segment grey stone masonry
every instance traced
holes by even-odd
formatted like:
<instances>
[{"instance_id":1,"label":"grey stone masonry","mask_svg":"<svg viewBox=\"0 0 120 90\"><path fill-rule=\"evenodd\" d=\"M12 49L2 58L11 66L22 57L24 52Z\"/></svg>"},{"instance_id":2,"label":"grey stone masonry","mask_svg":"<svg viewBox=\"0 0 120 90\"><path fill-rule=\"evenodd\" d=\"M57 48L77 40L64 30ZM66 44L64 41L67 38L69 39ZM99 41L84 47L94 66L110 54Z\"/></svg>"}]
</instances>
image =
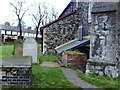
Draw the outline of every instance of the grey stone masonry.
<instances>
[{"instance_id":1,"label":"grey stone masonry","mask_svg":"<svg viewBox=\"0 0 120 90\"><path fill-rule=\"evenodd\" d=\"M90 35L91 35L90 48L90 60L88 60L86 68L86 73L89 74L93 74L93 73L104 76L109 76L114 78L119 76L119 72L120 54L120 33L120 8L120 2L94 2L92 10L92 19Z\"/></svg>"},{"instance_id":2,"label":"grey stone masonry","mask_svg":"<svg viewBox=\"0 0 120 90\"><path fill-rule=\"evenodd\" d=\"M45 54L49 54L53 53L51 54L55 53L55 50L54 49L59 46L66 43L67 42L75 39L78 38L78 29L79 25L82 25L84 27L84 31L82 32L85 32L84 35L88 35L87 22L88 4L84 3L80 3L78 9L74 10L73 12L69 13L66 15L42 27L41 26L41 30L43 30L43 53Z\"/></svg>"},{"instance_id":3,"label":"grey stone masonry","mask_svg":"<svg viewBox=\"0 0 120 90\"><path fill-rule=\"evenodd\" d=\"M0 83L3 87L10 86L23 86L27 87L31 85L32 71L32 65L31 61L32 63L32 59L29 55L29 57L25 56L13 56L9 58L8 59L3 61L2 63L2 67L0 67L0 69L2 72L0 76L2 76L2 78L0 78Z\"/></svg>"}]
</instances>

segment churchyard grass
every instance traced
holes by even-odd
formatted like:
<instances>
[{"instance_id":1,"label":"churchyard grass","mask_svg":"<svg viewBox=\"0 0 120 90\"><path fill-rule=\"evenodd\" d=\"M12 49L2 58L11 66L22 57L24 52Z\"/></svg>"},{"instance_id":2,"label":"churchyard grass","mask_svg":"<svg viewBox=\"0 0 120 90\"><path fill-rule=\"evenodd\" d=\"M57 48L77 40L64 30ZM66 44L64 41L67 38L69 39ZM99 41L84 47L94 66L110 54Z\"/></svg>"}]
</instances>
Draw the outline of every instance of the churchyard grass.
<instances>
[{"instance_id":1,"label":"churchyard grass","mask_svg":"<svg viewBox=\"0 0 120 90\"><path fill-rule=\"evenodd\" d=\"M101 88L116 88L117 90L118 86L118 85L120 82L119 83L120 78L119 76L119 79L117 78L114 79L110 77L105 77L98 75L87 75L83 73L79 73L78 76L85 81L94 85Z\"/></svg>"},{"instance_id":2,"label":"churchyard grass","mask_svg":"<svg viewBox=\"0 0 120 90\"><path fill-rule=\"evenodd\" d=\"M32 80L32 84L31 88L39 88L37 87L42 88L76 88L76 86L75 86L71 83L67 81L67 80L63 74L61 70L61 68L57 67L58 68L50 67L42 67L39 65L33 65L32 68L33 72L32 70L33 75ZM81 72L78 76L82 79L92 84L102 88L117 88L118 86L118 79L113 79L109 77L104 77L97 75L87 75L82 73ZM5 59L9 57L10 56L12 56L12 52L13 52L14 45L5 45L1 46L0 47L2 47L2 59ZM38 55L38 59L40 59L42 61L57 61L60 59L57 56L53 55ZM120 78L119 79L120 81Z\"/></svg>"},{"instance_id":3,"label":"churchyard grass","mask_svg":"<svg viewBox=\"0 0 120 90\"><path fill-rule=\"evenodd\" d=\"M13 50L14 45L4 45L0 46L1 47L3 48L1 48L2 52L2 60L3 60L9 57L10 56L12 56Z\"/></svg>"},{"instance_id":4,"label":"churchyard grass","mask_svg":"<svg viewBox=\"0 0 120 90\"><path fill-rule=\"evenodd\" d=\"M57 57L59 56L53 55L38 55L38 58L40 62L45 61L56 61L54 62L61 60Z\"/></svg>"},{"instance_id":5,"label":"churchyard grass","mask_svg":"<svg viewBox=\"0 0 120 90\"><path fill-rule=\"evenodd\" d=\"M35 87L42 88L77 88L77 86L74 86L72 83L68 82L68 81L63 74L60 67L55 68L57 67L42 67L39 65L33 65L32 72L33 70L33 76L32 80L33 78L32 84L32 88L37 88Z\"/></svg>"},{"instance_id":6,"label":"churchyard grass","mask_svg":"<svg viewBox=\"0 0 120 90\"><path fill-rule=\"evenodd\" d=\"M34 65L33 63L32 70L32 86L31 84L30 88L78 88L78 87L69 82L65 77L62 72L60 67L43 67L38 64L39 65ZM5 59L9 57L10 56L12 56L13 48L15 46L11 45L3 45L2 48L3 59ZM45 56L41 58L44 58L41 60L48 60L50 59L51 61L53 56L55 62L55 60L58 60L57 56L53 55L48 56L46 59ZM7 87L10 88L25 88L23 87Z\"/></svg>"},{"instance_id":7,"label":"churchyard grass","mask_svg":"<svg viewBox=\"0 0 120 90\"><path fill-rule=\"evenodd\" d=\"M41 50L41 44L37 44L38 46L38 54L40 54Z\"/></svg>"}]
</instances>

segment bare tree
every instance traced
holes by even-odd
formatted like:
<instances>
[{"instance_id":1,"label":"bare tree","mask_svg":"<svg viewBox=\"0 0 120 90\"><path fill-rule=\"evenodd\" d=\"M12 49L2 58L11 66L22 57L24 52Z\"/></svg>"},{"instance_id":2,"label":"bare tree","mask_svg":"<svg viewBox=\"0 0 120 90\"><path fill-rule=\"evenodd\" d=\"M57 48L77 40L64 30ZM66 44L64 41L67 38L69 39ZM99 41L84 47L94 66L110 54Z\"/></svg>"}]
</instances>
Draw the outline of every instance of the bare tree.
<instances>
[{"instance_id":1,"label":"bare tree","mask_svg":"<svg viewBox=\"0 0 120 90\"><path fill-rule=\"evenodd\" d=\"M51 16L52 14L52 20L53 20L57 19L58 15L58 13L55 9L55 7L52 7L52 11Z\"/></svg>"},{"instance_id":2,"label":"bare tree","mask_svg":"<svg viewBox=\"0 0 120 90\"><path fill-rule=\"evenodd\" d=\"M13 12L16 14L18 20L18 24L20 32L19 38L22 38L22 20L25 14L28 9L29 8L24 8L25 2L25 1L20 0L19 2L18 0L14 3L10 2L10 6L11 4L14 8Z\"/></svg>"},{"instance_id":3,"label":"bare tree","mask_svg":"<svg viewBox=\"0 0 120 90\"><path fill-rule=\"evenodd\" d=\"M44 24L45 18L47 14L47 8L44 2L44 4L39 3L37 7L37 8L36 12L37 10L36 14L35 11L32 15L33 19L32 18L34 25L35 23L36 31L36 41L38 38L37 39L38 35L38 34L40 26Z\"/></svg>"},{"instance_id":4,"label":"bare tree","mask_svg":"<svg viewBox=\"0 0 120 90\"><path fill-rule=\"evenodd\" d=\"M54 6L52 6L52 8L50 10L48 17L49 18L49 22L53 21L57 19L59 14L56 10Z\"/></svg>"}]
</instances>

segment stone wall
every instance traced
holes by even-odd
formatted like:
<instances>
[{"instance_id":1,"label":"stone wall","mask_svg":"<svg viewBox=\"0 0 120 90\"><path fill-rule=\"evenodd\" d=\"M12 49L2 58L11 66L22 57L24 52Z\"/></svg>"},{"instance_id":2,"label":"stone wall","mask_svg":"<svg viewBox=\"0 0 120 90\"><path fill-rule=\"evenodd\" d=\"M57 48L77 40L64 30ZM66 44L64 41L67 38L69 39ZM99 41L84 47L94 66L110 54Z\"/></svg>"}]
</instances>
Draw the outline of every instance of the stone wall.
<instances>
[{"instance_id":1,"label":"stone wall","mask_svg":"<svg viewBox=\"0 0 120 90\"><path fill-rule=\"evenodd\" d=\"M15 55L17 56L12 56L7 59L2 61L2 65L0 67L0 76L3 78L0 78L0 85L4 86L2 87L11 86L20 86L29 87L31 85L32 73L32 57L30 56L21 56Z\"/></svg>"},{"instance_id":2,"label":"stone wall","mask_svg":"<svg viewBox=\"0 0 120 90\"><path fill-rule=\"evenodd\" d=\"M48 54L55 53L54 48L56 48L56 47L61 45L69 41L73 40L78 37L78 26L82 24L83 25L85 34L83 35L88 35L88 30L86 26L87 26L87 14L88 4L81 3L80 5L79 3L79 8L76 10L60 18L59 18L56 20L46 25L41 28L43 31L43 52L44 54Z\"/></svg>"},{"instance_id":3,"label":"stone wall","mask_svg":"<svg viewBox=\"0 0 120 90\"><path fill-rule=\"evenodd\" d=\"M93 73L98 74L103 76L107 76L116 77L118 76L119 68L118 70L119 62L119 58L120 56L118 52L120 49L120 48L118 48L120 45L118 42L119 40L119 36L120 30L118 26L118 25L120 22L120 21L118 21L119 14L116 14L119 12L116 10L120 9L116 6L118 6L118 3L101 2L103 3L97 2L99 3L94 3L92 11L92 16L91 31L90 54L90 60L88 60L86 73Z\"/></svg>"},{"instance_id":4,"label":"stone wall","mask_svg":"<svg viewBox=\"0 0 120 90\"><path fill-rule=\"evenodd\" d=\"M25 67L3 67L2 70L2 80L1 85L3 85L3 87L8 86L26 86L24 87L29 86L30 86L31 82L31 75L32 77L31 73L32 75L31 69L33 68Z\"/></svg>"}]
</instances>

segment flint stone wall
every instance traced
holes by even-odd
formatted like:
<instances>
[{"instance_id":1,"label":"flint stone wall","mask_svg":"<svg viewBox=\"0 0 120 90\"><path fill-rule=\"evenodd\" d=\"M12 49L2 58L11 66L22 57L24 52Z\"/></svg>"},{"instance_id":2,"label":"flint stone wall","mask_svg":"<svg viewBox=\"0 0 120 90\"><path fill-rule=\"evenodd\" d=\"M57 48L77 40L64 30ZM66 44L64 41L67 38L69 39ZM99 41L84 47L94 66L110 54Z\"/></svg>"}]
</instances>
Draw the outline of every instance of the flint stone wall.
<instances>
[{"instance_id":1,"label":"flint stone wall","mask_svg":"<svg viewBox=\"0 0 120 90\"><path fill-rule=\"evenodd\" d=\"M43 53L46 54L51 54L55 53L54 48L56 48L56 47L61 45L67 42L76 39L74 38L78 38L78 27L81 23L82 24L84 28L84 33L85 31L84 35L88 35L87 23L88 3L80 3L78 9L74 11L73 12L66 15L52 22L47 25L42 27L41 29L43 30Z\"/></svg>"},{"instance_id":2,"label":"flint stone wall","mask_svg":"<svg viewBox=\"0 0 120 90\"><path fill-rule=\"evenodd\" d=\"M119 3L113 2L112 3L106 2L101 2L103 3L98 2L96 3L94 3L92 10L92 16L91 31L90 54L90 61L89 59L86 68L86 73L91 74L92 73L98 74L104 76L118 77L119 70L118 65L119 67L120 53L119 54L120 47L119 49L120 43L120 34L119 36L120 30L120 25L119 27L120 22Z\"/></svg>"},{"instance_id":3,"label":"flint stone wall","mask_svg":"<svg viewBox=\"0 0 120 90\"><path fill-rule=\"evenodd\" d=\"M2 63L2 67L0 67L0 69L2 72L1 74L0 72L0 76L2 76L2 78L0 78L0 85L4 86L2 87L9 86L22 86L29 87L31 85L32 71L32 66L31 61L32 63L32 59L31 57L21 56L13 56L8 59L3 61Z\"/></svg>"}]
</instances>

